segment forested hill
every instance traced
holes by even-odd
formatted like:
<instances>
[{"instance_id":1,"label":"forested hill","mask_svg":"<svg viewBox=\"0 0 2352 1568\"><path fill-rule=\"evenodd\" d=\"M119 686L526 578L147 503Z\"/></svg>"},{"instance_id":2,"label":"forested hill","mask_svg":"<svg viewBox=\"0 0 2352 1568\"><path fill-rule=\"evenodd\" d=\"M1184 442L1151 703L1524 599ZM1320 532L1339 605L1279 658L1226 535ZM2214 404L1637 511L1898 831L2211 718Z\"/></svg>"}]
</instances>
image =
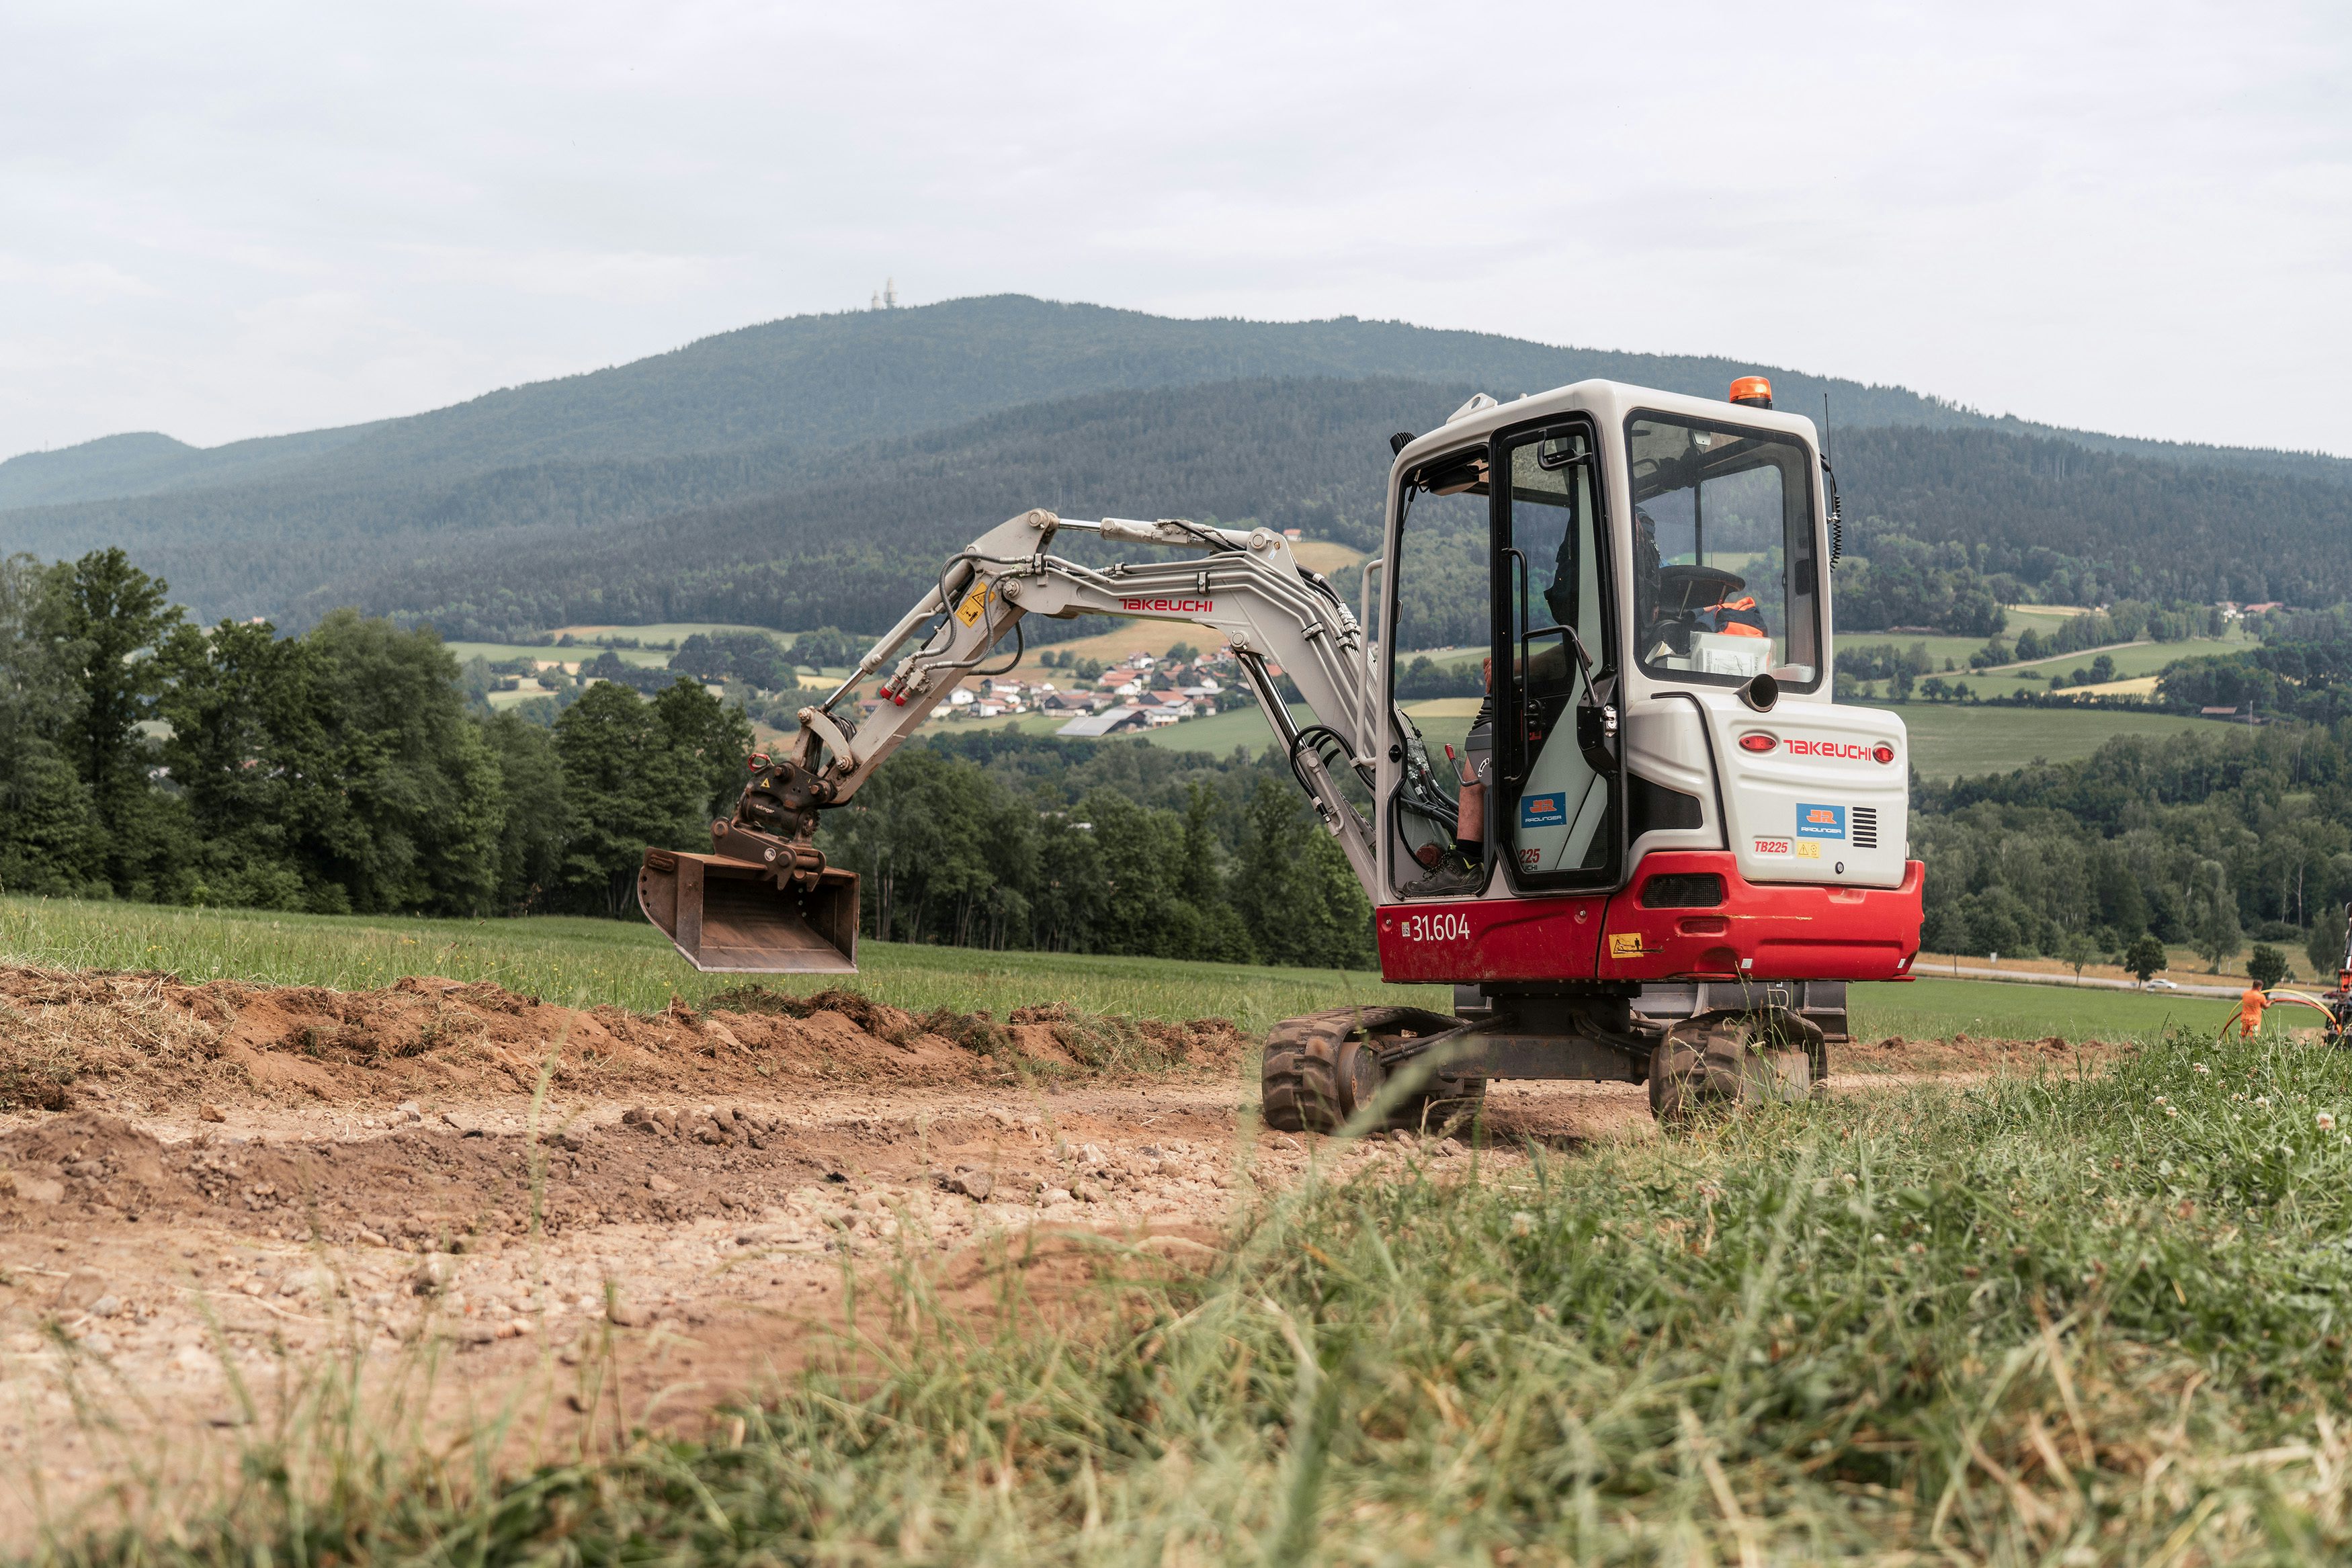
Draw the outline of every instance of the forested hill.
<instances>
[{"instance_id":1,"label":"forested hill","mask_svg":"<svg viewBox=\"0 0 2352 1568\"><path fill-rule=\"evenodd\" d=\"M413 417L197 450L159 434L125 435L0 463L0 549L56 557L121 544L204 616L264 614L298 626L337 601L416 613L468 605L702 604L766 601L784 614L774 562L837 559L882 492L956 538L1020 505L1126 494L1139 508L1304 518L1319 507L1342 528L1371 516L1389 430L1427 427L1475 388L1505 397L1601 375L1717 397L1734 374L1768 370L1786 407L1811 413L1827 389L1864 489L1937 512L1938 538L1975 529L2026 544L2048 519L2000 511L1953 518L1977 491L1906 467L1915 434L2030 436L2098 452L2099 464L2033 491L2034 507L2056 506L2103 557L2136 556L2188 525L2116 538L2107 497L2179 486L2158 476L2207 470L2208 522L2231 531L2231 507L2255 506L2283 549L2330 518L2328 490L2352 495L2352 462L2305 455L2180 446L2033 430L1910 392L1724 360L1561 349L1495 336L1342 319L1306 323L1190 321L1008 295L903 310L796 318L727 333L622 367L509 390ZM2206 595L2220 551L2165 570ZM1278 386L1301 406L1272 409L1263 389ZM2010 449L1986 444L1992 470L2011 466ZM901 469L935 475L925 487L901 483Z\"/></svg>"},{"instance_id":2,"label":"forested hill","mask_svg":"<svg viewBox=\"0 0 2352 1568\"><path fill-rule=\"evenodd\" d=\"M155 434L121 436L0 463L0 508L68 504L299 476L314 485L440 485L478 475L561 461L625 462L769 446L824 447L961 423L993 410L1086 393L1261 377L1395 377L1480 386L1506 398L1599 375L1716 396L1734 376L1766 369L1789 406L1814 409L1827 389L1842 423L1927 424L1982 423L1981 417L1911 392L1726 360L1561 349L1498 336L1344 319L1295 323L1181 319L1005 295L899 310L791 318L704 339L677 350L598 371L504 390L413 417L199 450Z\"/></svg>"},{"instance_id":3,"label":"forested hill","mask_svg":"<svg viewBox=\"0 0 2352 1568\"><path fill-rule=\"evenodd\" d=\"M2116 598L2326 605L2352 595L2352 487L2273 470L2172 462L1990 429L1896 428L1850 430L1839 437L1833 453L1850 517L1864 542L1884 525L1916 539L1966 545L1979 568L2040 588L2063 566L2082 564L2058 599L2105 601Z\"/></svg>"},{"instance_id":4,"label":"forested hill","mask_svg":"<svg viewBox=\"0 0 2352 1568\"><path fill-rule=\"evenodd\" d=\"M1032 505L1075 516L1173 514L1258 521L1367 547L1373 543L1393 428L1426 429L1462 400L1467 389L1391 380L1248 381L1107 393L1011 410L952 430L875 443L792 464L764 493L661 518L657 526L540 527L433 546L366 572L332 575L300 616L344 603L436 622L450 636L492 636L568 623L715 620L795 628L823 623L878 632L929 584L941 559L982 530ZM2174 465L1983 431L1895 429L1850 432L1839 457L1846 509L1861 541L1890 532L1964 541L1980 569L2039 584L2063 565L2112 594L2201 601L2282 595L2315 602L2352 596L2352 488L2279 476Z\"/></svg>"},{"instance_id":5,"label":"forested hill","mask_svg":"<svg viewBox=\"0 0 2352 1568\"><path fill-rule=\"evenodd\" d=\"M1009 516L1040 504L1074 517L1182 515L1302 528L1314 536L1369 544L1388 466L1387 435L1397 427L1427 428L1466 397L1466 389L1376 378L1302 382L1252 380L1144 392L1115 392L1006 411L950 431L872 443L780 468L781 482L756 497L664 517L655 526L548 526L458 541L360 574L333 577L299 615L351 601L408 619L424 615L452 637L482 636L583 622L638 622L686 618L797 628L823 623L876 632L893 622L933 580L946 555Z\"/></svg>"}]
</instances>

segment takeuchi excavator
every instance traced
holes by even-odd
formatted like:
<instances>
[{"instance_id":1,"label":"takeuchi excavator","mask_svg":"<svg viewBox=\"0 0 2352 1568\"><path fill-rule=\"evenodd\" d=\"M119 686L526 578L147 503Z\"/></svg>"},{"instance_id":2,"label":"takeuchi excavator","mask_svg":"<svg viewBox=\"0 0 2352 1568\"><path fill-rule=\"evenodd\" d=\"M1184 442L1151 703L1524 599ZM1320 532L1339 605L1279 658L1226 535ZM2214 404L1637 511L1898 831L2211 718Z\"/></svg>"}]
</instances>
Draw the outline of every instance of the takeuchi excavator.
<instances>
[{"instance_id":1,"label":"takeuchi excavator","mask_svg":"<svg viewBox=\"0 0 2352 1568\"><path fill-rule=\"evenodd\" d=\"M1450 1011L1389 1006L1340 1008L1277 1025L1263 1057L1263 1113L1275 1128L1321 1131L1382 1121L1425 1126L1475 1114L1493 1079L1644 1082L1659 1116L1819 1092L1832 1046L1847 1039L1847 984L1907 978L1919 943L1923 867L1906 857L1907 733L1896 715L1832 701L1832 574L1842 539L1835 483L1809 420L1772 410L1769 383L1749 376L1723 402L1592 380L1505 403L1480 393L1430 433L1392 436L1383 540L1353 607L1276 532L1170 518L1076 520L1034 509L982 534L825 700L804 709L789 752L753 759L750 782L706 854L648 849L638 884L642 908L698 968L752 972L854 972L858 928L857 877L826 863L814 839L821 812L844 806L949 693L1020 645L1024 618L1105 615L1197 626L1228 644L1303 789L1371 900L1384 977L1454 987ZM1401 704L1398 673L1422 654L1487 670L1486 698ZM1089 565L1055 554L1057 539L1091 535ZM855 695L878 673L880 704L865 714Z\"/></svg>"}]
</instances>

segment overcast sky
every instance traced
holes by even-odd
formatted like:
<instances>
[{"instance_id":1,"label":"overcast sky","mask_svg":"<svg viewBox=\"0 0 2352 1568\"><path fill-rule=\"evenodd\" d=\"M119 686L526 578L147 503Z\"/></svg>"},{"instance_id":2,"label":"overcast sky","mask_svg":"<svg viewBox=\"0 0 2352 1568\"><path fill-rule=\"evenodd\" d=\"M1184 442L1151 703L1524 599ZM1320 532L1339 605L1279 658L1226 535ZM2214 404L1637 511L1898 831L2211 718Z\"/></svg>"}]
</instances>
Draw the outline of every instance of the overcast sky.
<instances>
[{"instance_id":1,"label":"overcast sky","mask_svg":"<svg viewBox=\"0 0 2352 1568\"><path fill-rule=\"evenodd\" d=\"M775 316L861 307L888 274L909 303L1005 290L1184 315L1393 318L1583 346L1719 354L1907 385L1999 413L2126 434L2352 452L2342 388L2352 364L2352 5L1950 4L1934 6L1265 5L1069 5L656 4L145 5L12 0L0 12L0 455L148 428L201 444L415 412L513 383L615 363Z\"/></svg>"}]
</instances>

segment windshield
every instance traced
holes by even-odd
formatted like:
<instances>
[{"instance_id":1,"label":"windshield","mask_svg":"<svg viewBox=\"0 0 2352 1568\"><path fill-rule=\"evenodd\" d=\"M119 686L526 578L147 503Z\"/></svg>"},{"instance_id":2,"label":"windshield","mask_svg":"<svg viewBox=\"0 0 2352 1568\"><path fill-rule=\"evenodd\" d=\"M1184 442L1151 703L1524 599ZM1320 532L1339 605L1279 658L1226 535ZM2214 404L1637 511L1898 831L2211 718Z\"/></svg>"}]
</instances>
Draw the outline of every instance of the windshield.
<instances>
[{"instance_id":1,"label":"windshield","mask_svg":"<svg viewBox=\"0 0 2352 1568\"><path fill-rule=\"evenodd\" d=\"M1807 446L1791 437L1667 416L1641 414L1628 422L1628 455L1633 483L1636 653L1643 672L1662 679L1736 685L1768 670L1785 685L1809 689L1819 680L1818 578L1811 468Z\"/></svg>"}]
</instances>

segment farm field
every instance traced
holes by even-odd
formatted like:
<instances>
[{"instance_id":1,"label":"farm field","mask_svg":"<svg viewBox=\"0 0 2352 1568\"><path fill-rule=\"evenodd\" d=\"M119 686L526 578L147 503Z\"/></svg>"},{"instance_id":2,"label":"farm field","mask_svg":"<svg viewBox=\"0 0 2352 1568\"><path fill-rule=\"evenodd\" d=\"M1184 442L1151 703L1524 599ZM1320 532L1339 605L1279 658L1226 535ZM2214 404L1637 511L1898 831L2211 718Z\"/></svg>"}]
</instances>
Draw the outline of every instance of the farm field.
<instances>
[{"instance_id":1,"label":"farm field","mask_svg":"<svg viewBox=\"0 0 2352 1568\"><path fill-rule=\"evenodd\" d=\"M1855 1038L1947 1039L1962 1032L1976 1038L2118 1041L2151 1037L2175 1026L2210 1037L2234 1011L2235 1004L2225 999L1981 980L1926 977L1906 983L1856 985L1849 992Z\"/></svg>"},{"instance_id":2,"label":"farm field","mask_svg":"<svg viewBox=\"0 0 2352 1568\"><path fill-rule=\"evenodd\" d=\"M169 972L192 984L222 978L354 990L383 988L408 976L436 976L469 983L486 981L567 1006L657 1010L677 997L692 1006L746 983L746 977L698 974L647 923L562 916L478 921L306 915L257 911L203 911L107 902L0 898L0 961L61 968ZM1009 953L865 942L857 977L761 977L756 984L799 995L846 984L886 1004L918 1012L942 1006L1008 1016L1014 1008L1059 1001L1076 1009L1171 1020L1218 1015L1255 1032L1285 1017L1343 1003L1391 998L1420 1005L1448 1005L1443 988L1383 986L1376 975L1072 955Z\"/></svg>"},{"instance_id":3,"label":"farm field","mask_svg":"<svg viewBox=\"0 0 2352 1568\"><path fill-rule=\"evenodd\" d=\"M594 658L604 650L591 646L557 647L552 645L511 644L471 642L453 642L444 644L462 664L478 656L492 664L527 658L541 663L554 663L572 669L582 661ZM666 668L672 653L663 649L624 649L614 650L625 664L646 668Z\"/></svg>"},{"instance_id":4,"label":"farm field","mask_svg":"<svg viewBox=\"0 0 2352 1568\"><path fill-rule=\"evenodd\" d=\"M1958 776L2011 771L2038 758L2054 762L2079 760L2117 736L2207 733L2212 721L2178 716L2129 710L2011 708L1916 702L1893 708L1904 720L1911 739L1913 767L1925 778L1944 781Z\"/></svg>"},{"instance_id":5,"label":"farm field","mask_svg":"<svg viewBox=\"0 0 2352 1568\"><path fill-rule=\"evenodd\" d=\"M1996 671L1972 671L1967 667L1967 654L1982 644L1977 641L1951 653L1942 644L1963 640L1890 637L1871 633L1848 633L1840 639L1842 647L1875 646L1886 642L1905 650L1916 643L1927 643L1933 659L1954 658L1959 669L1941 674L1947 682L1964 681L1979 697L2049 691L2048 677L2087 667L2099 653L2087 652L2060 655L2027 665L2005 666ZM2169 643L2137 643L2101 651L2115 663L2116 679L2095 689L2117 695L2128 691L2153 692L2153 685L2140 686L2178 659L2244 651L2255 643L2242 634L2220 639L2192 639ZM1889 686L1887 682L1864 683L1867 692L1883 698ZM2022 678L2029 670L2041 678Z\"/></svg>"},{"instance_id":6,"label":"farm field","mask_svg":"<svg viewBox=\"0 0 2352 1568\"><path fill-rule=\"evenodd\" d=\"M695 972L647 923L562 916L479 921L305 915L257 911L194 910L91 901L0 898L0 961L57 968L167 972L192 985L227 977L272 985L376 990L415 975L494 984L562 1005L656 1011L676 998L696 1007L747 979ZM860 944L861 973L854 977L756 977L751 983L782 993L803 995L847 985L883 1003L918 1013L940 1007L1006 1017L1016 1008L1058 1000L1077 1010L1172 1020L1223 1016L1255 1035L1282 1019L1350 1001L1450 1008L1445 988L1385 985L1372 974L1065 954L1004 953L868 942ZM1931 977L1902 984L1855 986L1852 996L1856 1036L2134 1039L2179 1021L2200 1030L2217 1026L2228 1004L2217 1000Z\"/></svg>"},{"instance_id":7,"label":"farm field","mask_svg":"<svg viewBox=\"0 0 2352 1568\"><path fill-rule=\"evenodd\" d=\"M564 664L568 668L604 652L590 641L596 636L617 636L635 639L643 643L681 643L693 634L726 632L747 632L768 636L788 649L797 634L759 627L717 623L661 623L638 626L576 626L558 629L551 637L569 632L578 640L572 647L558 647L551 644L519 644L461 641L444 643L461 663L478 656L492 664L523 658ZM666 668L673 652L665 646L614 649L623 663L644 668Z\"/></svg>"}]
</instances>

